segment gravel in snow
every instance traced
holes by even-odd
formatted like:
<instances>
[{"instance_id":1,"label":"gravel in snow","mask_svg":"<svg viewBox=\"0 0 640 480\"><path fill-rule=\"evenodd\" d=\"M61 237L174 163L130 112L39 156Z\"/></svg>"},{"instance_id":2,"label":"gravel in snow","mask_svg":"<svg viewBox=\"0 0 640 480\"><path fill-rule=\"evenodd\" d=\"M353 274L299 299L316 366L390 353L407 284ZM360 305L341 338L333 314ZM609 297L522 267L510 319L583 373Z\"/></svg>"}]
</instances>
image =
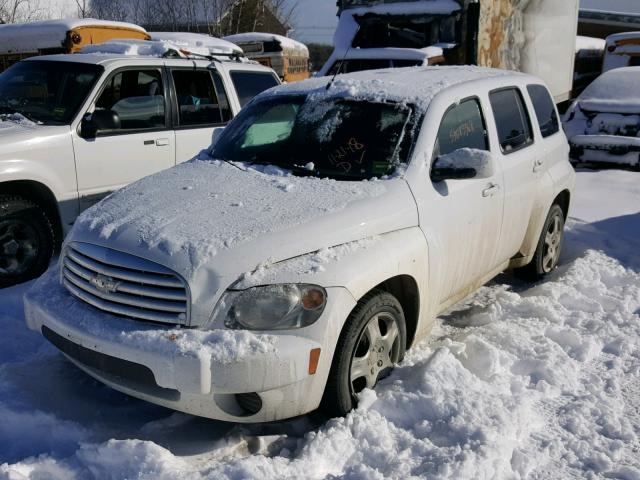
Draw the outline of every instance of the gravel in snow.
<instances>
[{"instance_id":1,"label":"gravel in snow","mask_svg":"<svg viewBox=\"0 0 640 480\"><path fill-rule=\"evenodd\" d=\"M365 391L359 408L343 418L325 419L317 414L271 425L237 426L176 413L124 396L90 379L24 326L19 298L27 286L3 290L0 318L6 333L0 338L0 458L0 479L116 479L127 478L154 479L340 478L351 479L461 478L538 479L600 478L639 479L640 473L640 255L639 173L615 171L578 173L578 191L560 268L545 281L532 286L502 275L439 319L431 339L411 349L403 363L373 391Z\"/></svg>"}]
</instances>

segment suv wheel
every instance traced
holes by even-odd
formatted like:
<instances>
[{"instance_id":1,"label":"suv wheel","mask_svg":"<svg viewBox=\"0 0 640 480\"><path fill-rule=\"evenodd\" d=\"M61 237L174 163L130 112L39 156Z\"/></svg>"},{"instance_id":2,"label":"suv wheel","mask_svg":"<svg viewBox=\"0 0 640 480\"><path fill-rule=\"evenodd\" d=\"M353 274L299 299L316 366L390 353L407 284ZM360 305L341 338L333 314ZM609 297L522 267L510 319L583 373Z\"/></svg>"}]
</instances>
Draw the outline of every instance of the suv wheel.
<instances>
[{"instance_id":1,"label":"suv wheel","mask_svg":"<svg viewBox=\"0 0 640 480\"><path fill-rule=\"evenodd\" d=\"M537 247L532 260L529 264L519 269L515 269L514 273L519 277L531 281L536 281L552 271L557 267L561 251L564 234L564 225L565 221L563 212L559 205L553 204L549 212L539 239Z\"/></svg>"},{"instance_id":2,"label":"suv wheel","mask_svg":"<svg viewBox=\"0 0 640 480\"><path fill-rule=\"evenodd\" d=\"M0 195L0 288L6 287L32 279L42 274L46 269L52 257L54 248L54 236L51 224L44 211L35 204L21 197L15 196Z\"/></svg>"},{"instance_id":3,"label":"suv wheel","mask_svg":"<svg viewBox=\"0 0 640 480\"><path fill-rule=\"evenodd\" d=\"M380 379L388 375L393 368L404 356L406 341L406 329L405 320L401 305L393 295L382 291L375 291L363 297L348 318L337 345L333 362L323 397L321 408L327 413L333 416L343 416L357 405L357 395L365 388L373 388Z\"/></svg>"}]
</instances>

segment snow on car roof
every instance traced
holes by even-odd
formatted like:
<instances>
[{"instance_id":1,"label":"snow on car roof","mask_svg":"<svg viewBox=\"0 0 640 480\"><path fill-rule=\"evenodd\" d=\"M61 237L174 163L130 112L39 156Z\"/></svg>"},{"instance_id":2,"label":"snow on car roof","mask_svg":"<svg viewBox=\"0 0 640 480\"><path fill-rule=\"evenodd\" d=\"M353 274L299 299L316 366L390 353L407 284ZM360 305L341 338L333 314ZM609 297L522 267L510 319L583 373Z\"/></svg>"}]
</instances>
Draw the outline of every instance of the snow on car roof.
<instances>
[{"instance_id":1,"label":"snow on car roof","mask_svg":"<svg viewBox=\"0 0 640 480\"><path fill-rule=\"evenodd\" d=\"M595 111L613 113L640 113L640 95L638 91L638 85L640 82L640 67L627 67L611 70L606 72L599 77L590 85L585 90L579 97L579 102L582 109L589 111Z\"/></svg>"},{"instance_id":2,"label":"snow on car roof","mask_svg":"<svg viewBox=\"0 0 640 480\"><path fill-rule=\"evenodd\" d=\"M236 45L226 40L203 34L184 32L148 32L152 40L165 42L191 50L196 49L205 49L209 54L222 53L226 54L237 53L242 53L242 49Z\"/></svg>"},{"instance_id":3,"label":"snow on car roof","mask_svg":"<svg viewBox=\"0 0 640 480\"><path fill-rule=\"evenodd\" d=\"M280 42L281 47L299 51L304 54L308 55L308 49L306 45L290 38L275 34L259 32L249 32L245 33L236 34L224 37L224 40L237 44L274 41Z\"/></svg>"},{"instance_id":4,"label":"snow on car roof","mask_svg":"<svg viewBox=\"0 0 640 480\"><path fill-rule=\"evenodd\" d=\"M435 46L430 46L421 49L388 47L386 48L358 48L350 49L344 59L395 59L418 60L423 60L443 55L443 48Z\"/></svg>"},{"instance_id":5,"label":"snow on car roof","mask_svg":"<svg viewBox=\"0 0 640 480\"><path fill-rule=\"evenodd\" d=\"M181 55L179 46L173 46L166 42L160 41L136 40L112 40L104 43L84 46L80 53L83 54L91 54L98 55L102 54L111 55L136 56L141 56L164 57L169 51L174 51L177 55Z\"/></svg>"},{"instance_id":6,"label":"snow on car roof","mask_svg":"<svg viewBox=\"0 0 640 480\"><path fill-rule=\"evenodd\" d=\"M0 25L0 53L35 51L39 49L61 47L68 31L81 27L105 27L130 29L145 33L145 29L135 24L86 18L87 19L70 19L52 20L15 24Z\"/></svg>"},{"instance_id":7,"label":"snow on car roof","mask_svg":"<svg viewBox=\"0 0 640 480\"><path fill-rule=\"evenodd\" d=\"M336 76L328 90L326 85L331 81L331 77L318 77L277 87L259 95L260 99L269 95L294 94L308 94L315 101L325 98L336 98L343 97L375 101L394 101L414 105L421 110L425 110L437 93L449 87L467 82L489 78L509 76L523 76L523 74L502 70L469 66L433 66L431 67L413 67L362 71Z\"/></svg>"}]
</instances>

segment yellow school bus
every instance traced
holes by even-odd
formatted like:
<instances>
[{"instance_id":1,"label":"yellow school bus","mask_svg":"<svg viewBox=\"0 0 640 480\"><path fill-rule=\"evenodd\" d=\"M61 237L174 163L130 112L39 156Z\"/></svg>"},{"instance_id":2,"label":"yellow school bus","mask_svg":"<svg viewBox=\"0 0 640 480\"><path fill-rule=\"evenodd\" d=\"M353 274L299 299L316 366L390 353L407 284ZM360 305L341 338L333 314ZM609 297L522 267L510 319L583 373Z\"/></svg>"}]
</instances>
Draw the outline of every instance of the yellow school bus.
<instances>
[{"instance_id":1,"label":"yellow school bus","mask_svg":"<svg viewBox=\"0 0 640 480\"><path fill-rule=\"evenodd\" d=\"M306 79L310 77L309 60L309 52L307 47L302 43L289 38L274 34L257 32L251 32L226 36L224 39L237 45L243 50L246 57L271 68L279 75L282 81L289 83Z\"/></svg>"},{"instance_id":2,"label":"yellow school bus","mask_svg":"<svg viewBox=\"0 0 640 480\"><path fill-rule=\"evenodd\" d=\"M41 55L79 52L85 45L102 43L114 39L133 39L148 40L150 37L144 28L130 23L107 21L92 19L65 19L16 24L0 25L0 71L3 71L11 65L25 58Z\"/></svg>"}]
</instances>

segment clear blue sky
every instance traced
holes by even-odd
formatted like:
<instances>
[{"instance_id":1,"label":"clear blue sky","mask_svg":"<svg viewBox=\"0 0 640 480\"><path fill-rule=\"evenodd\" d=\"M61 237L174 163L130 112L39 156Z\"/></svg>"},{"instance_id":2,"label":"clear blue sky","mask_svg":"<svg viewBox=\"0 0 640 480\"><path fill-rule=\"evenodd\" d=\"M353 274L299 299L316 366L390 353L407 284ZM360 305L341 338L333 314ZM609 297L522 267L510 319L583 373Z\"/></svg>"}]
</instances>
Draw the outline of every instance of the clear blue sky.
<instances>
[{"instance_id":1,"label":"clear blue sky","mask_svg":"<svg viewBox=\"0 0 640 480\"><path fill-rule=\"evenodd\" d=\"M293 21L295 30L291 36L306 43L321 43L332 44L333 36L337 22L337 9L335 0L297 0L297 9ZM296 0L289 0L295 4Z\"/></svg>"}]
</instances>

